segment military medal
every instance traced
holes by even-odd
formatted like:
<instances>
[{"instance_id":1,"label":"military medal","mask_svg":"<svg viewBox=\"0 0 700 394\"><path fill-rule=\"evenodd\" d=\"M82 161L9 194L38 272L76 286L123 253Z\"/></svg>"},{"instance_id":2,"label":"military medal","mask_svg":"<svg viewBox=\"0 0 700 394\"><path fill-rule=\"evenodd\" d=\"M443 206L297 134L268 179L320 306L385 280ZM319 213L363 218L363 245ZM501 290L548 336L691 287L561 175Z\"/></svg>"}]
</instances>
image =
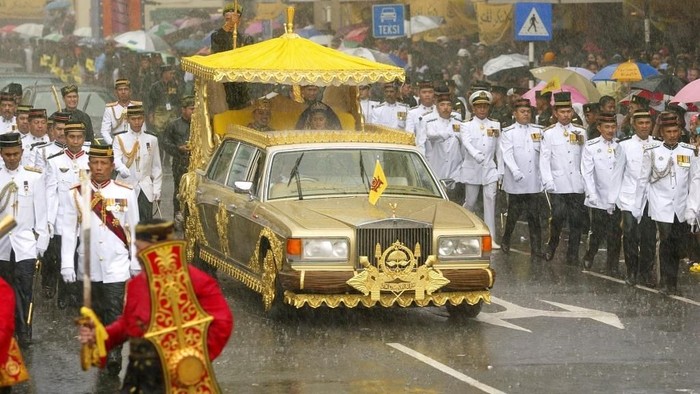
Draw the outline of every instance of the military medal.
<instances>
[{"instance_id":1,"label":"military medal","mask_svg":"<svg viewBox=\"0 0 700 394\"><path fill-rule=\"evenodd\" d=\"M23 183L25 194L29 192L28 180L27 182L26 179Z\"/></svg>"},{"instance_id":2,"label":"military medal","mask_svg":"<svg viewBox=\"0 0 700 394\"><path fill-rule=\"evenodd\" d=\"M454 132L459 132L460 130L460 125L456 123L452 124L453 133Z\"/></svg>"},{"instance_id":3,"label":"military medal","mask_svg":"<svg viewBox=\"0 0 700 394\"><path fill-rule=\"evenodd\" d=\"M482 124L480 124L480 130L484 130L485 126Z\"/></svg>"}]
</instances>

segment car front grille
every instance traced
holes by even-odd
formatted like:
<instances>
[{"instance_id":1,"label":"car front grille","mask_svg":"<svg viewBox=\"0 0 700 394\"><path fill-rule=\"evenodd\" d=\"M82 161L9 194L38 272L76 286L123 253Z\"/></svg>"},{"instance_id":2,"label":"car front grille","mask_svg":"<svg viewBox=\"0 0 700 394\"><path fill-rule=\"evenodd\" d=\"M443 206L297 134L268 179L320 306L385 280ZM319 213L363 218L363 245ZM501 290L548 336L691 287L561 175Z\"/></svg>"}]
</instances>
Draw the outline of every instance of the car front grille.
<instances>
[{"instance_id":1,"label":"car front grille","mask_svg":"<svg viewBox=\"0 0 700 394\"><path fill-rule=\"evenodd\" d=\"M432 237L433 233L431 224L400 219L390 219L379 222L368 223L357 227L356 232L357 256L367 256L371 264L376 265L377 261L375 252L377 244L380 244L382 252L398 240L412 251L415 251L416 244L420 244L421 252L421 256L418 260L418 265L422 265L428 255L432 254ZM357 268L360 268L359 261Z\"/></svg>"}]
</instances>

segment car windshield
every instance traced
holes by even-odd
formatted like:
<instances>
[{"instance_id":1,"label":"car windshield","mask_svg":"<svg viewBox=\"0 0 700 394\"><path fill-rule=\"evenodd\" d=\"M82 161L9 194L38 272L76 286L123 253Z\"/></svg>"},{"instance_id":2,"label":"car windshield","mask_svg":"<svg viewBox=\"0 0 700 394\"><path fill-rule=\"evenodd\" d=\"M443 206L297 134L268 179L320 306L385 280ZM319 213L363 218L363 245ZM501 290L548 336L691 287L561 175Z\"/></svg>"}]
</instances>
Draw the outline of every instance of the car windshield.
<instances>
[{"instance_id":1,"label":"car windshield","mask_svg":"<svg viewBox=\"0 0 700 394\"><path fill-rule=\"evenodd\" d=\"M374 176L376 161L380 163L386 178L387 187L383 195L404 195L442 198L438 186L418 153L411 151L368 149L325 149L288 152L281 152L274 155L271 162L267 188L269 200L291 198L300 199L317 196L342 195L367 195Z\"/></svg>"}]
</instances>

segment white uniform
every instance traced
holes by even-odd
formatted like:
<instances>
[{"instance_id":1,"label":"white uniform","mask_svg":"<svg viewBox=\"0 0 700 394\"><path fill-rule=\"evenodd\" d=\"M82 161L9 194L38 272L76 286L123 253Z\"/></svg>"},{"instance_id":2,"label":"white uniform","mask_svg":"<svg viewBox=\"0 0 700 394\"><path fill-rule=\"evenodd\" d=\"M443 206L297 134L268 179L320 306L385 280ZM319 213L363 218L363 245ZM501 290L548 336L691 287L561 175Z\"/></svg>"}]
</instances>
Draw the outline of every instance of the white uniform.
<instances>
[{"instance_id":1,"label":"white uniform","mask_svg":"<svg viewBox=\"0 0 700 394\"><path fill-rule=\"evenodd\" d=\"M579 193L584 193L584 187L581 172L581 155L586 139L586 132L583 128L571 123L565 126L558 123L544 129L540 155L540 171L544 188L549 192L558 194Z\"/></svg>"},{"instance_id":2,"label":"white uniform","mask_svg":"<svg viewBox=\"0 0 700 394\"><path fill-rule=\"evenodd\" d=\"M640 139L636 134L628 138L619 141L616 153L616 160L612 176L607 203L615 203L620 210L631 212L635 217L639 217L641 213L635 211L636 207L636 193L642 167L643 155L645 149L662 144L661 142L650 137L645 140ZM646 201L642 203L645 205Z\"/></svg>"},{"instance_id":3,"label":"white uniform","mask_svg":"<svg viewBox=\"0 0 700 394\"><path fill-rule=\"evenodd\" d=\"M10 261L10 253L14 251L16 261L35 259L46 250L49 240L48 235L45 187L42 175L39 171L20 166L15 170L11 171L5 168L0 169L0 187L2 191L0 195L0 216L12 215L17 223L16 227L10 231L8 236L0 238L0 260Z\"/></svg>"},{"instance_id":4,"label":"white uniform","mask_svg":"<svg viewBox=\"0 0 700 394\"><path fill-rule=\"evenodd\" d=\"M142 102L138 101L129 101L128 105L123 106L117 102L107 103L102 119L100 133L106 144L112 144L114 135L121 132L128 131L127 112L127 106L142 105Z\"/></svg>"},{"instance_id":5,"label":"white uniform","mask_svg":"<svg viewBox=\"0 0 700 394\"><path fill-rule=\"evenodd\" d=\"M33 167L37 167L35 162L37 149L41 146L51 142L47 134L42 137L36 137L30 134L26 134L22 140L22 147L23 151L22 156L22 165Z\"/></svg>"},{"instance_id":6,"label":"white uniform","mask_svg":"<svg viewBox=\"0 0 700 394\"><path fill-rule=\"evenodd\" d=\"M436 111L425 123L425 133L430 149L426 150L426 159L433 170L440 179L452 179L455 175L461 163L462 159L459 137L459 131L461 124L460 120L452 116L446 119L439 116Z\"/></svg>"},{"instance_id":7,"label":"white uniform","mask_svg":"<svg viewBox=\"0 0 700 394\"><path fill-rule=\"evenodd\" d=\"M137 197L142 190L148 200L151 202L160 198L162 186L162 169L157 137L147 133L143 132L136 133L130 130L128 132L115 135L113 146L115 166L120 173L128 171L130 175L123 180L128 184L134 187Z\"/></svg>"},{"instance_id":8,"label":"white uniform","mask_svg":"<svg viewBox=\"0 0 700 394\"><path fill-rule=\"evenodd\" d=\"M692 224L697 224L700 219L700 160L695 159L692 170L692 175L686 207L685 218Z\"/></svg>"},{"instance_id":9,"label":"white uniform","mask_svg":"<svg viewBox=\"0 0 700 394\"><path fill-rule=\"evenodd\" d=\"M664 144L646 149L644 153L641 173L636 195L637 212L642 213L644 197L648 198L648 214L654 221L673 224L675 215L680 222L686 221L686 206L689 190L689 185L693 175L691 169L695 169L694 163L697 159L694 146L680 142L675 148L670 148Z\"/></svg>"},{"instance_id":10,"label":"white uniform","mask_svg":"<svg viewBox=\"0 0 700 394\"><path fill-rule=\"evenodd\" d=\"M53 224L55 234L62 235L63 229L59 224L63 223L66 209L71 203L72 196L70 192L71 187L80 182L79 175L81 170L89 170L87 152L82 150L74 156L70 151L66 150L48 157L46 171L46 194L48 206L48 223Z\"/></svg>"},{"instance_id":11,"label":"white uniform","mask_svg":"<svg viewBox=\"0 0 700 394\"><path fill-rule=\"evenodd\" d=\"M542 127L535 124L521 124L517 122L503 129L500 139L500 147L504 164L501 168L503 172L503 190L510 194L530 194L542 192L542 184L540 175L539 164L540 147L542 138Z\"/></svg>"},{"instance_id":12,"label":"white uniform","mask_svg":"<svg viewBox=\"0 0 700 394\"><path fill-rule=\"evenodd\" d=\"M42 145L38 146L32 150L35 152L33 162L35 167L40 168L43 170L46 170L47 162L48 157L63 151L65 147L60 145L55 141Z\"/></svg>"},{"instance_id":13,"label":"white uniform","mask_svg":"<svg viewBox=\"0 0 700 394\"><path fill-rule=\"evenodd\" d=\"M130 187L110 180L99 188L92 182L91 187L93 194L93 204L98 193L102 198L101 202L105 218L95 212L97 208L90 210L90 275L91 281L107 283L123 282L130 278L130 271L136 271L140 270L134 242L135 236L135 227L139 220L136 196ZM78 205L82 200L79 184L70 189L71 197L61 225L64 229L62 237L61 255L62 269L73 269L74 256L81 227L78 221L79 212ZM110 213L119 223L115 225L123 230L126 236L126 240L122 239L104 223ZM79 251L79 260L77 277L81 278L83 274L83 258L82 247Z\"/></svg>"},{"instance_id":14,"label":"white uniform","mask_svg":"<svg viewBox=\"0 0 700 394\"><path fill-rule=\"evenodd\" d=\"M612 186L616 152L619 144L614 140L608 141L601 137L597 137L587 142L583 149L581 161L581 173L583 178L586 197L584 204L589 207L603 210L607 210L614 207L614 203L609 202Z\"/></svg>"},{"instance_id":15,"label":"white uniform","mask_svg":"<svg viewBox=\"0 0 700 394\"><path fill-rule=\"evenodd\" d=\"M426 141L425 135L421 132L424 130L424 121L428 115L436 111L436 106L427 107L420 104L419 105L410 109L407 115L405 130L415 136L417 146L422 153L425 153L426 149L425 145Z\"/></svg>"},{"instance_id":16,"label":"white uniform","mask_svg":"<svg viewBox=\"0 0 700 394\"><path fill-rule=\"evenodd\" d=\"M11 132L16 132L17 130L16 122L16 118L14 115L13 117L9 119L5 119L4 117L0 116L0 134L3 134Z\"/></svg>"},{"instance_id":17,"label":"white uniform","mask_svg":"<svg viewBox=\"0 0 700 394\"><path fill-rule=\"evenodd\" d=\"M408 105L398 102L392 104L385 102L374 107L371 112L371 116L368 123L377 124L398 129L405 129L406 125L407 116L409 109Z\"/></svg>"},{"instance_id":18,"label":"white uniform","mask_svg":"<svg viewBox=\"0 0 700 394\"><path fill-rule=\"evenodd\" d=\"M377 101L366 99L364 99L359 101L359 105L361 110L361 112L364 117L366 123L371 123L371 115L373 108L379 104L379 102Z\"/></svg>"}]
</instances>

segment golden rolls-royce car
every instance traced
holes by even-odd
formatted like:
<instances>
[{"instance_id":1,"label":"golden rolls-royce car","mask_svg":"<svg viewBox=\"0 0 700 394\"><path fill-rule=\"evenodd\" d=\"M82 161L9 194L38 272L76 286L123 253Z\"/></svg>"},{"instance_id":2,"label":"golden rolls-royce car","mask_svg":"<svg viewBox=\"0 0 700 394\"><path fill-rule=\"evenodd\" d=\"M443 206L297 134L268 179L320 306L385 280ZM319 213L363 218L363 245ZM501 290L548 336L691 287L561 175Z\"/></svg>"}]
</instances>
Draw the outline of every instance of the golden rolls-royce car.
<instances>
[{"instance_id":1,"label":"golden rolls-royce car","mask_svg":"<svg viewBox=\"0 0 700 394\"><path fill-rule=\"evenodd\" d=\"M416 147L411 133L377 127L366 131L306 131L297 130L260 132L238 125L222 138L207 165L185 180L181 193L188 208L187 235L195 262L208 264L240 281L261 295L266 309L325 305L331 307L446 306L451 317L473 317L479 313L483 302L489 302L495 274L490 267L491 243L488 228L475 214L448 200L444 189Z\"/></svg>"}]
</instances>

